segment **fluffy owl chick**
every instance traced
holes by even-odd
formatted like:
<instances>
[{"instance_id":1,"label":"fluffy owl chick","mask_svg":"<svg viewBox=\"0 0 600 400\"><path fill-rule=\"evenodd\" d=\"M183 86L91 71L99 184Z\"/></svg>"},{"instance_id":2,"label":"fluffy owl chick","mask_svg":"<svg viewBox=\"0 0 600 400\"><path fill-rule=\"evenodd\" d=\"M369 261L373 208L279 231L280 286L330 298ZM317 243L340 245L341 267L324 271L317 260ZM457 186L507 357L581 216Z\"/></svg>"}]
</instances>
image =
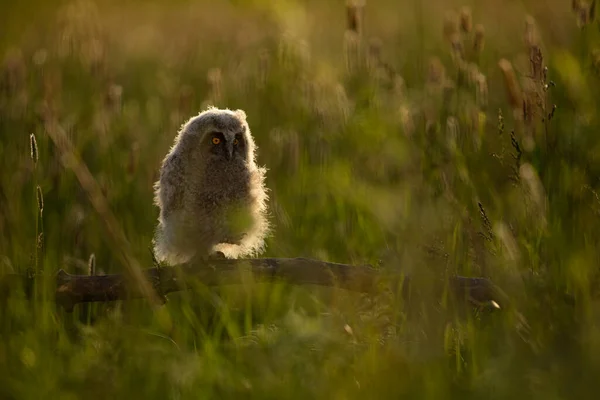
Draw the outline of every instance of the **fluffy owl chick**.
<instances>
[{"instance_id":1,"label":"fluffy owl chick","mask_svg":"<svg viewBox=\"0 0 600 400\"><path fill-rule=\"evenodd\" d=\"M247 122L245 112L239 109L235 111L210 107L185 123L180 130L171 149L163 161L159 179L155 186L155 202L161 210L154 240L154 250L158 260L172 264L184 263L195 257L206 257L220 250L229 259L259 254L264 248L264 240L270 229L266 215L267 192L264 185L265 169L257 166L255 160L256 147Z\"/></svg>"}]
</instances>

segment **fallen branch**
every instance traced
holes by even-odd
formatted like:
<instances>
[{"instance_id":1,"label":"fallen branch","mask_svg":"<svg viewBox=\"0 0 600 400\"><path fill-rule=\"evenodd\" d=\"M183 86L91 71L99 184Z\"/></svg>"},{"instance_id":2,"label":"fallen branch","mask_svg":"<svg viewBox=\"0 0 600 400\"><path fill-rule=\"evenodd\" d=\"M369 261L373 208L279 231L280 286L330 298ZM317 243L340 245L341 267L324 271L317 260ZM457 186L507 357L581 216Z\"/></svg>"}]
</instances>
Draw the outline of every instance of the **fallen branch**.
<instances>
[{"instance_id":1,"label":"fallen branch","mask_svg":"<svg viewBox=\"0 0 600 400\"><path fill-rule=\"evenodd\" d=\"M367 293L376 291L382 282L400 289L405 299L410 292L411 278L380 271L369 266L358 266L326 262L303 258L263 258L258 259L228 260L213 260L174 267L157 267L143 270L144 275L159 294L163 295L187 289L195 281L209 287L222 285L241 284L249 280L268 281L283 280L294 285L316 285L342 288L348 290ZM56 302L67 311L72 311L75 304L87 302L102 302L145 297L136 284L132 285L125 274L118 274L94 276L82 275L72 275L60 269L56 277ZM447 281L448 285L441 285L436 290L444 291L447 286L450 294L476 305L490 305L496 308L504 307L507 302L506 296L490 281L486 278L454 276ZM0 279L0 287L12 286L10 281L23 280L22 275L6 275Z\"/></svg>"}]
</instances>

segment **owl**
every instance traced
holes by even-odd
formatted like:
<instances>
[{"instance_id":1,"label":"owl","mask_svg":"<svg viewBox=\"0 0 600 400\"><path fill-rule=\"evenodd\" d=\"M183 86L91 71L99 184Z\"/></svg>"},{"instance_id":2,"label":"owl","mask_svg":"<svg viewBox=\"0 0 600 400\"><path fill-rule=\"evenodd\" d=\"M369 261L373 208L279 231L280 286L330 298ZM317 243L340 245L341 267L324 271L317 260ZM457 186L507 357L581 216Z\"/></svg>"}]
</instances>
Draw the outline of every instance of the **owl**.
<instances>
[{"instance_id":1,"label":"owl","mask_svg":"<svg viewBox=\"0 0 600 400\"><path fill-rule=\"evenodd\" d=\"M174 144L162 162L159 179L155 185L155 203L160 210L154 241L154 251L158 260L173 265L187 262L198 257L206 258L216 256L235 258L257 255L264 250L266 237L270 231L267 216L267 190L264 183L266 169L257 166L255 159L256 146L243 110L220 109L210 107L183 125L175 139Z\"/></svg>"}]
</instances>

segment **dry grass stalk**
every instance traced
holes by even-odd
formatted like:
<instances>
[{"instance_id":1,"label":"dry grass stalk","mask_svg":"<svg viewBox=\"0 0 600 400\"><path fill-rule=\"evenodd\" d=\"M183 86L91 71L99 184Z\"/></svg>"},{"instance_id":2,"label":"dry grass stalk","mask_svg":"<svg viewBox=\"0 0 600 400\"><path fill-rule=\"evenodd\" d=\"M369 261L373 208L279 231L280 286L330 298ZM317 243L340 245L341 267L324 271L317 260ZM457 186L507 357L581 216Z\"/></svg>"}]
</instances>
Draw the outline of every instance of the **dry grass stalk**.
<instances>
[{"instance_id":1,"label":"dry grass stalk","mask_svg":"<svg viewBox=\"0 0 600 400\"><path fill-rule=\"evenodd\" d=\"M538 82L545 82L545 71L543 63L543 57L541 49L538 45L532 45L529 50L529 56L531 71L531 78Z\"/></svg>"},{"instance_id":2,"label":"dry grass stalk","mask_svg":"<svg viewBox=\"0 0 600 400\"><path fill-rule=\"evenodd\" d=\"M487 107L489 95L487 80L486 75L479 73L475 82L476 88L476 96L477 104L481 109Z\"/></svg>"},{"instance_id":3,"label":"dry grass stalk","mask_svg":"<svg viewBox=\"0 0 600 400\"><path fill-rule=\"evenodd\" d=\"M452 43L453 38L458 34L459 30L457 17L454 12L450 12L445 15L443 26L443 33L444 37L448 42Z\"/></svg>"},{"instance_id":4,"label":"dry grass stalk","mask_svg":"<svg viewBox=\"0 0 600 400\"><path fill-rule=\"evenodd\" d=\"M258 57L258 74L257 78L259 87L262 88L265 86L268 78L271 67L271 57L267 49L260 49Z\"/></svg>"},{"instance_id":5,"label":"dry grass stalk","mask_svg":"<svg viewBox=\"0 0 600 400\"><path fill-rule=\"evenodd\" d=\"M533 46L538 45L538 36L537 29L535 24L535 20L531 16L527 16L525 22L524 43L529 47Z\"/></svg>"},{"instance_id":6,"label":"dry grass stalk","mask_svg":"<svg viewBox=\"0 0 600 400\"><path fill-rule=\"evenodd\" d=\"M529 46L529 53L530 75L524 78L523 87L524 98L523 107L523 119L528 129L528 134L532 139L535 135L535 127L537 121L546 121L547 113L546 108L547 98L547 69L544 63L543 54L538 44Z\"/></svg>"},{"instance_id":7,"label":"dry grass stalk","mask_svg":"<svg viewBox=\"0 0 600 400\"><path fill-rule=\"evenodd\" d=\"M596 72L600 74L600 49L594 49L592 52L592 60L593 66Z\"/></svg>"},{"instance_id":8,"label":"dry grass stalk","mask_svg":"<svg viewBox=\"0 0 600 400\"><path fill-rule=\"evenodd\" d=\"M122 103L123 87L117 84L110 84L107 90L105 97L106 105L114 112L120 112L122 108Z\"/></svg>"},{"instance_id":9,"label":"dry grass stalk","mask_svg":"<svg viewBox=\"0 0 600 400\"><path fill-rule=\"evenodd\" d=\"M129 154L127 165L127 175L131 178L135 176L139 164L140 152L140 145L138 141L134 141L131 146L131 150Z\"/></svg>"},{"instance_id":10,"label":"dry grass stalk","mask_svg":"<svg viewBox=\"0 0 600 400\"><path fill-rule=\"evenodd\" d=\"M449 150L454 151L457 147L457 143L459 139L459 123L457 118L453 116L449 116L446 121L446 137L447 143Z\"/></svg>"},{"instance_id":11,"label":"dry grass stalk","mask_svg":"<svg viewBox=\"0 0 600 400\"><path fill-rule=\"evenodd\" d=\"M416 127L414 122L413 115L411 111L407 105L403 105L400 107L399 114L400 120L403 132L407 137L411 137L414 135Z\"/></svg>"},{"instance_id":12,"label":"dry grass stalk","mask_svg":"<svg viewBox=\"0 0 600 400\"><path fill-rule=\"evenodd\" d=\"M362 34L363 26L363 15L364 3L355 1L350 1L346 4L347 24L347 30L355 33L359 35Z\"/></svg>"},{"instance_id":13,"label":"dry grass stalk","mask_svg":"<svg viewBox=\"0 0 600 400\"><path fill-rule=\"evenodd\" d=\"M213 103L218 104L222 102L223 98L223 85L222 72L220 68L210 68L207 73L207 81L210 87L210 98Z\"/></svg>"},{"instance_id":14,"label":"dry grass stalk","mask_svg":"<svg viewBox=\"0 0 600 400\"><path fill-rule=\"evenodd\" d=\"M427 77L427 83L431 85L435 85L436 86L441 85L445 82L446 78L446 73L445 68L440 59L436 57L432 57L429 63Z\"/></svg>"},{"instance_id":15,"label":"dry grass stalk","mask_svg":"<svg viewBox=\"0 0 600 400\"><path fill-rule=\"evenodd\" d=\"M360 38L356 32L350 30L346 30L344 37L344 51L346 66L348 72L353 72L357 70L362 63L361 62L362 59L360 53Z\"/></svg>"},{"instance_id":16,"label":"dry grass stalk","mask_svg":"<svg viewBox=\"0 0 600 400\"><path fill-rule=\"evenodd\" d=\"M589 12L587 6L581 6L577 12L577 24L579 28L586 26L589 22Z\"/></svg>"},{"instance_id":17,"label":"dry grass stalk","mask_svg":"<svg viewBox=\"0 0 600 400\"><path fill-rule=\"evenodd\" d=\"M572 0L572 10L575 14L577 19L577 25L581 28L593 22L595 18L596 0L592 0L590 3L579 0Z\"/></svg>"},{"instance_id":18,"label":"dry grass stalk","mask_svg":"<svg viewBox=\"0 0 600 400\"><path fill-rule=\"evenodd\" d=\"M396 74L393 79L393 91L396 97L396 98L400 99L404 98L406 90L406 84L404 79L401 75L397 74Z\"/></svg>"},{"instance_id":19,"label":"dry grass stalk","mask_svg":"<svg viewBox=\"0 0 600 400\"><path fill-rule=\"evenodd\" d=\"M465 54L463 42L461 36L458 34L456 34L451 37L450 41L452 50L452 56L455 63L460 64L465 58Z\"/></svg>"},{"instance_id":20,"label":"dry grass stalk","mask_svg":"<svg viewBox=\"0 0 600 400\"><path fill-rule=\"evenodd\" d=\"M463 7L460 12L460 16L459 18L461 31L464 33L469 33L471 32L473 27L472 22L472 16L471 9L468 7Z\"/></svg>"},{"instance_id":21,"label":"dry grass stalk","mask_svg":"<svg viewBox=\"0 0 600 400\"><path fill-rule=\"evenodd\" d=\"M478 23L475 27L474 33L473 50L475 56L479 56L482 52L484 47L485 41L485 30L483 25L479 24Z\"/></svg>"},{"instance_id":22,"label":"dry grass stalk","mask_svg":"<svg viewBox=\"0 0 600 400\"><path fill-rule=\"evenodd\" d=\"M442 87L442 93L443 103L445 107L450 107L450 103L452 99L456 92L456 84L450 79L446 79L443 84Z\"/></svg>"},{"instance_id":23,"label":"dry grass stalk","mask_svg":"<svg viewBox=\"0 0 600 400\"><path fill-rule=\"evenodd\" d=\"M377 38L373 38L369 40L368 49L368 64L369 68L374 69L382 64L382 50L383 46L381 41Z\"/></svg>"},{"instance_id":24,"label":"dry grass stalk","mask_svg":"<svg viewBox=\"0 0 600 400\"><path fill-rule=\"evenodd\" d=\"M513 110L518 110L522 108L523 102L523 95L514 70L509 60L505 59L501 59L498 64L502 72L507 93L509 102Z\"/></svg>"},{"instance_id":25,"label":"dry grass stalk","mask_svg":"<svg viewBox=\"0 0 600 400\"><path fill-rule=\"evenodd\" d=\"M468 83L471 87L475 86L479 77L480 73L479 68L476 63L470 63L466 64L466 75Z\"/></svg>"},{"instance_id":26,"label":"dry grass stalk","mask_svg":"<svg viewBox=\"0 0 600 400\"><path fill-rule=\"evenodd\" d=\"M526 194L533 204L536 219L537 219L543 228L546 224L546 214L547 208L545 191L542 183L537 173L532 165L528 163L523 163L519 169L519 174L521 181L524 185L524 189Z\"/></svg>"},{"instance_id":27,"label":"dry grass stalk","mask_svg":"<svg viewBox=\"0 0 600 400\"><path fill-rule=\"evenodd\" d=\"M36 196L38 208L40 215L44 214L43 213L44 207L44 202L43 193L41 187L38 185L37 184L36 191Z\"/></svg>"},{"instance_id":28,"label":"dry grass stalk","mask_svg":"<svg viewBox=\"0 0 600 400\"><path fill-rule=\"evenodd\" d=\"M362 53L362 45L363 23L364 1L358 0L349 0L346 4L347 23L346 30L344 34L344 52L347 70L349 72L354 72L362 66L364 65L364 57Z\"/></svg>"},{"instance_id":29,"label":"dry grass stalk","mask_svg":"<svg viewBox=\"0 0 600 400\"><path fill-rule=\"evenodd\" d=\"M63 128L52 117L46 116L45 129L60 154L63 165L73 171L89 198L96 211L105 225L108 237L120 260L123 264L137 289L144 297L156 304L163 303L150 283L143 274L141 266L132 254L128 241L115 216L112 212L100 186L84 163L77 155L72 144Z\"/></svg>"}]
</instances>

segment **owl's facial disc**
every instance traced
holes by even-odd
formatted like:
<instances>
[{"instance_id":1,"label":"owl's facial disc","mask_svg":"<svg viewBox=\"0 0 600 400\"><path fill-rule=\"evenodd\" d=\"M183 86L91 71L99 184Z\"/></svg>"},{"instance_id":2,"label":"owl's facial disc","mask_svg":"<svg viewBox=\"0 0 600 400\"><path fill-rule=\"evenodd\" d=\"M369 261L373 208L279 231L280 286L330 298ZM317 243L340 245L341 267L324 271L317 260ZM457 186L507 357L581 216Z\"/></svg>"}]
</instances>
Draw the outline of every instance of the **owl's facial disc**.
<instances>
[{"instance_id":1,"label":"owl's facial disc","mask_svg":"<svg viewBox=\"0 0 600 400\"><path fill-rule=\"evenodd\" d=\"M232 139L231 143L233 144L233 152L234 156L241 158L243 161L247 161L248 157L248 152L246 138L243 131L235 135Z\"/></svg>"},{"instance_id":2,"label":"owl's facial disc","mask_svg":"<svg viewBox=\"0 0 600 400\"><path fill-rule=\"evenodd\" d=\"M246 150L246 142L243 133L231 134L224 135L222 132L212 132L209 136L210 153L220 158L225 158L228 162L238 157L245 161L247 159Z\"/></svg>"},{"instance_id":3,"label":"owl's facial disc","mask_svg":"<svg viewBox=\"0 0 600 400\"><path fill-rule=\"evenodd\" d=\"M209 147L209 153L218 158L222 157L225 151L226 137L220 132L213 132L207 135L207 139L206 142Z\"/></svg>"}]
</instances>

